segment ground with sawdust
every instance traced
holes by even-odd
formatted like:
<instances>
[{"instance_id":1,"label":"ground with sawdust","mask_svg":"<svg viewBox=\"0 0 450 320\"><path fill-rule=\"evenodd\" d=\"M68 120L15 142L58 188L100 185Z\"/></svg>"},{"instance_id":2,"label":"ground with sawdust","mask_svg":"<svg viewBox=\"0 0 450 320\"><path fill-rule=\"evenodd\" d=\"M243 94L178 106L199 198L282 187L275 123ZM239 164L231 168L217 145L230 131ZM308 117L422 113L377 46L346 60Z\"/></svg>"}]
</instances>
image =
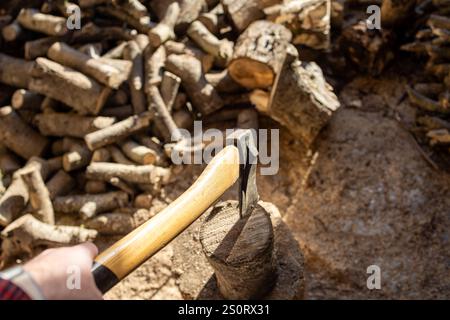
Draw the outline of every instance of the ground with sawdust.
<instances>
[{"instance_id":1,"label":"ground with sawdust","mask_svg":"<svg viewBox=\"0 0 450 320\"><path fill-rule=\"evenodd\" d=\"M338 95L343 106L321 134L313 150L306 150L282 128L280 139L280 170L277 176L258 176L258 187L262 199L276 204L303 252L305 260L305 299L340 298L450 298L450 176L433 168L405 126L414 119L414 109L404 97L404 84L407 78L388 74L379 79L357 77L342 88ZM189 284L207 288L211 270L196 261L181 258L201 254L198 244L198 222L106 295L106 299L167 299L200 298L188 296L187 292L196 292L200 288L189 288ZM184 169L176 183L167 187L162 197L157 202L160 209L184 191L200 173L202 168L191 166ZM367 290L367 268L370 264L381 267L381 290ZM278 125L263 119L262 124L271 127ZM234 198L236 194L231 190L223 198Z\"/></svg>"}]
</instances>

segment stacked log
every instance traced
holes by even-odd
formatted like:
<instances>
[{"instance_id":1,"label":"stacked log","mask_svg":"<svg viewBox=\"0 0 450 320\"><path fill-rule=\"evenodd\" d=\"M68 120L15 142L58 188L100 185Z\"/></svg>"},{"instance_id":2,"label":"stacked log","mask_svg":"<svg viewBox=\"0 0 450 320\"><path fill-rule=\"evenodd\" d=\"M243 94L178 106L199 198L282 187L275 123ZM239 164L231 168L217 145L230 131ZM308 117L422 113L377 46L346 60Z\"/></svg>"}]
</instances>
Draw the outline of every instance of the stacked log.
<instances>
[{"instance_id":1,"label":"stacked log","mask_svg":"<svg viewBox=\"0 0 450 320\"><path fill-rule=\"evenodd\" d=\"M195 119L209 124L230 121L234 127L258 128L258 110L271 117L287 128L296 139L309 147L339 105L336 98L317 65L304 65L298 58L294 44L321 50L328 48L330 32L330 0L308 1L298 7L299 1L261 0L244 1L164 0L160 1L120 0L81 0L76 3L61 1L31 1L26 8L12 7L3 11L0 21L2 40L0 44L0 83L10 89L4 105L0 106L0 167L4 192L0 187L0 226L3 239L2 261L24 253L33 254L33 242L56 246L94 238L97 234L114 235L127 232L138 225L133 214L139 210L151 210L152 200L159 196L162 188L176 179L168 153L175 145L183 147L184 152L201 149L203 145L190 148L180 130L192 128ZM69 24L69 9L81 10L82 19L79 28ZM79 227L60 225L67 215L77 224L96 230L86 230ZM14 241L21 233L27 236L22 247ZM284 97L291 99L288 109ZM285 79L295 81L286 86Z\"/></svg>"}]
</instances>

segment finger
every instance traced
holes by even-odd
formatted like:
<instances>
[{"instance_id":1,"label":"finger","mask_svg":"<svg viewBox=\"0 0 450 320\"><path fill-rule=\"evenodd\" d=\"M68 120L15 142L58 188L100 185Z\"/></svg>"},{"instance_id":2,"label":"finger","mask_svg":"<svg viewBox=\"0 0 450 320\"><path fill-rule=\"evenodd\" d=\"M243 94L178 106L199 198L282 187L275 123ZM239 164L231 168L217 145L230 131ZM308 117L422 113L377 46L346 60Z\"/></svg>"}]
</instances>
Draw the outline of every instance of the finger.
<instances>
[{"instance_id":1,"label":"finger","mask_svg":"<svg viewBox=\"0 0 450 320\"><path fill-rule=\"evenodd\" d=\"M80 249L87 253L88 256L93 260L98 254L98 249L96 245L91 242L85 242L74 247Z\"/></svg>"}]
</instances>

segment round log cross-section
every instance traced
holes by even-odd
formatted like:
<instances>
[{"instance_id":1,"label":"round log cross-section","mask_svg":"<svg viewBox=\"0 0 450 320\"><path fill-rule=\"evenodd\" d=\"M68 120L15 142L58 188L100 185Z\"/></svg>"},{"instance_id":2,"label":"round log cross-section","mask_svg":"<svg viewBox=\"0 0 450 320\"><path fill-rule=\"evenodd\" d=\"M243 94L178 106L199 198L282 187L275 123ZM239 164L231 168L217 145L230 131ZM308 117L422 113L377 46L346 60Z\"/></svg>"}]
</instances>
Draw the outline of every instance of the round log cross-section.
<instances>
[{"instance_id":1,"label":"round log cross-section","mask_svg":"<svg viewBox=\"0 0 450 320\"><path fill-rule=\"evenodd\" d=\"M205 254L215 273L219 289L225 299L256 299L262 297L271 290L276 280L276 265L273 253L274 239L272 224L269 215L263 207L258 204L251 213L240 219L238 202L233 200L219 203L210 210L207 217L200 229L200 240Z\"/></svg>"},{"instance_id":2,"label":"round log cross-section","mask_svg":"<svg viewBox=\"0 0 450 320\"><path fill-rule=\"evenodd\" d=\"M253 23L242 33L236 43L233 57L229 65L228 70L231 76L236 82L249 89L255 89L259 88L264 89L270 87L273 83L276 76L280 71L286 56L286 48L292 38L292 33L284 26L267 21L261 20Z\"/></svg>"}]
</instances>

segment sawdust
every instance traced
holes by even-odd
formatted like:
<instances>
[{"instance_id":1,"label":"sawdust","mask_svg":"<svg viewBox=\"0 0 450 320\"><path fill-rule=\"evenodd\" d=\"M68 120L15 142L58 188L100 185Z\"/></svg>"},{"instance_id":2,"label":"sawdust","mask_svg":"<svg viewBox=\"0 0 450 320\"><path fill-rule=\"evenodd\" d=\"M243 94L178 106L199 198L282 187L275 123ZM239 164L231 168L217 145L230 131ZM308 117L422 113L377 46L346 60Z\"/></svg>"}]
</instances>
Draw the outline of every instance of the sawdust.
<instances>
[{"instance_id":1,"label":"sawdust","mask_svg":"<svg viewBox=\"0 0 450 320\"><path fill-rule=\"evenodd\" d=\"M280 170L277 176L258 176L258 188L262 199L276 204L305 255L305 299L340 298L414 298L450 298L450 245L449 241L450 219L450 179L448 175L433 168L414 144L403 124L414 120L414 109L404 98L404 84L407 79L396 75L388 75L378 79L360 76L344 87L339 96L343 106L320 136L313 150L306 150L283 128L280 134ZM207 290L210 270L193 260L169 264L167 255L157 255L132 274L108 294L109 299L129 298L182 299L182 293L196 288L186 288L188 281L179 281L183 277L196 277L191 286L203 285ZM187 166L180 174L178 181L165 189L165 201L173 200L191 185L203 169L199 166ZM381 270L381 290L369 290L366 285L369 265L378 265ZM191 250L185 238L197 238L199 221L171 244L175 247ZM269 119L262 119L262 127L277 127ZM236 198L235 189L224 194L224 199ZM177 262L177 254L172 255L172 260Z\"/></svg>"}]
</instances>

